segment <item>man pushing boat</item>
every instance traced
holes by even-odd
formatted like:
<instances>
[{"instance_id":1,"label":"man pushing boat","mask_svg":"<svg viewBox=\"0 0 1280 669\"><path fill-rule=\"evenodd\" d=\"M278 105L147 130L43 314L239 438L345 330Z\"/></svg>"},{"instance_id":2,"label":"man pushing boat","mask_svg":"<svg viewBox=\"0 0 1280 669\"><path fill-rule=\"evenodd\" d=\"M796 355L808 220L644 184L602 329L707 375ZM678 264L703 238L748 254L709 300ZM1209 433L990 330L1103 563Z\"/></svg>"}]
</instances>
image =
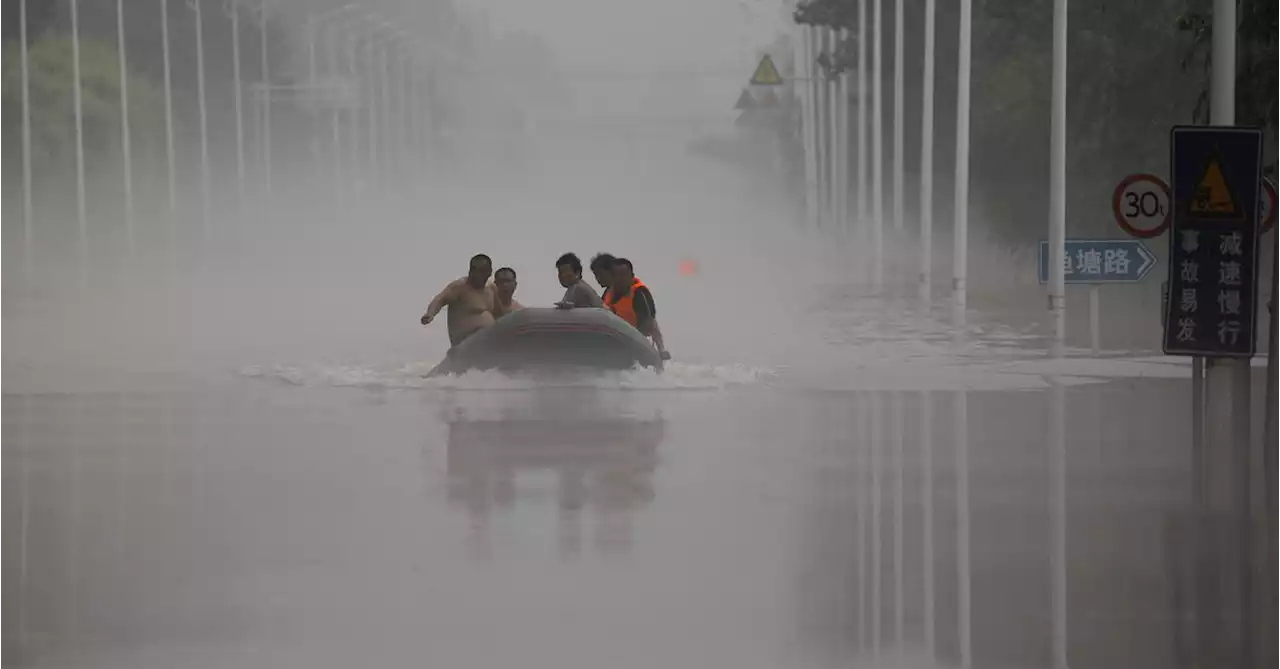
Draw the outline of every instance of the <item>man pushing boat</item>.
<instances>
[{"instance_id":1,"label":"man pushing boat","mask_svg":"<svg viewBox=\"0 0 1280 669\"><path fill-rule=\"evenodd\" d=\"M495 294L488 284L492 272L492 260L486 254L477 254L471 258L467 276L452 281L433 298L421 320L422 325L429 325L443 308L448 308L447 323L451 345L456 346L474 333L494 323ZM511 278L514 284L514 271Z\"/></svg>"}]
</instances>

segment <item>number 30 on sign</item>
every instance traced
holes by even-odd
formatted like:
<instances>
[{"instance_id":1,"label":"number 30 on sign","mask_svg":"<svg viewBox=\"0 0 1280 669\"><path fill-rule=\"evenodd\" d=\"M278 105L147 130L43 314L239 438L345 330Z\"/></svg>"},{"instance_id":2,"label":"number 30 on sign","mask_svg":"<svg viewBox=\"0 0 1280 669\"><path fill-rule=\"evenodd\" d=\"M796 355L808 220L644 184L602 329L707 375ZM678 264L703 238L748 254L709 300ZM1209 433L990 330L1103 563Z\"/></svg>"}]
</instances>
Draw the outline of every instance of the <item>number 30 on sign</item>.
<instances>
[{"instance_id":1,"label":"number 30 on sign","mask_svg":"<svg viewBox=\"0 0 1280 669\"><path fill-rule=\"evenodd\" d=\"M1154 175L1142 173L1130 175L1122 180L1113 192L1112 207L1117 224L1129 235L1136 238L1152 238L1161 235L1171 223L1171 213L1169 188L1163 180Z\"/></svg>"}]
</instances>

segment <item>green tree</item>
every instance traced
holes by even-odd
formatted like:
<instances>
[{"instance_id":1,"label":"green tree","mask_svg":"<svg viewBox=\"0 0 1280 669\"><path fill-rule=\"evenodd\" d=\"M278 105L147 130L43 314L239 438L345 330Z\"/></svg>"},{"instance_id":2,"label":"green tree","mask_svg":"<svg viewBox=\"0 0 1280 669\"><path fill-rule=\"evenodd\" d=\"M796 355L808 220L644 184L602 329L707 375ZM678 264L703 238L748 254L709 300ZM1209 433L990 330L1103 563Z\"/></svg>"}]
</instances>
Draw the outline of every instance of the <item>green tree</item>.
<instances>
[{"instance_id":1,"label":"green tree","mask_svg":"<svg viewBox=\"0 0 1280 669\"><path fill-rule=\"evenodd\" d=\"M70 39L48 38L33 43L28 50L30 104L33 169L39 173L64 171L74 162L75 140L72 52ZM120 94L118 62L114 44L82 39L80 51L82 106L85 155L91 169L120 149ZM141 131L163 123L163 99L154 85L135 71L129 73L130 120L133 128L133 148L141 163L156 152L156 134ZM0 87L2 94L4 134L12 140L5 143L5 161L10 166L17 166L22 144L14 140L20 136L22 103L20 60L17 44L10 43L5 49Z\"/></svg>"},{"instance_id":2,"label":"green tree","mask_svg":"<svg viewBox=\"0 0 1280 669\"><path fill-rule=\"evenodd\" d=\"M1277 6L1275 2L1259 0L1237 0L1237 50L1236 123L1243 125L1259 126L1274 131L1277 126ZM1210 46L1213 26L1212 15L1205 1L1199 0L1177 17L1176 26L1191 37L1182 59L1184 69L1198 72L1202 81L1194 113L1195 122L1210 123L1208 100L1209 76L1212 62Z\"/></svg>"}]
</instances>

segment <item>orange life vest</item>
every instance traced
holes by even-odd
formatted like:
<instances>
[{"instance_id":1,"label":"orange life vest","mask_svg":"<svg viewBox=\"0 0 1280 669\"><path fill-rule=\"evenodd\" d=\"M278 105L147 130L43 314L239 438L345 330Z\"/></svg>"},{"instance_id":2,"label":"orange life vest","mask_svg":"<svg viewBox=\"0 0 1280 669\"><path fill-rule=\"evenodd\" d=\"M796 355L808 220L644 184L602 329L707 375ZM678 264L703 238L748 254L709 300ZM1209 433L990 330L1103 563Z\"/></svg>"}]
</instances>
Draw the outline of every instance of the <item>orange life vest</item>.
<instances>
[{"instance_id":1,"label":"orange life vest","mask_svg":"<svg viewBox=\"0 0 1280 669\"><path fill-rule=\"evenodd\" d=\"M634 297L638 288L647 287L639 279L633 277L631 288L628 294L619 298L613 302L607 302L608 306L614 313L634 327L638 327L638 319L634 307Z\"/></svg>"}]
</instances>

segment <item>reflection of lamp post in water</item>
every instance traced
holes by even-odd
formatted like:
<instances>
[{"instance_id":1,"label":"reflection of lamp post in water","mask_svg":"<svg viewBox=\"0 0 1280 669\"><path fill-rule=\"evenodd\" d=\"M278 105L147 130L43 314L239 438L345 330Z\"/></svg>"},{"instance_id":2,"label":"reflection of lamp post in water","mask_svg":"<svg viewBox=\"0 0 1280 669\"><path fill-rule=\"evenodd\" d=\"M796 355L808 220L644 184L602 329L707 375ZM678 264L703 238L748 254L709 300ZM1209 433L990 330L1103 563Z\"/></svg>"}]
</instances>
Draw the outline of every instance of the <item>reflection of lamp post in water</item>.
<instances>
[{"instance_id":1,"label":"reflection of lamp post in water","mask_svg":"<svg viewBox=\"0 0 1280 669\"><path fill-rule=\"evenodd\" d=\"M932 395L929 391L921 391L920 396L920 414L921 470L922 518L923 532L922 541L923 563L922 585L924 605L923 610L924 641L930 660L936 659L935 620L935 593L933 529L933 418Z\"/></svg>"},{"instance_id":2,"label":"reflection of lamp post in water","mask_svg":"<svg viewBox=\"0 0 1280 669\"><path fill-rule=\"evenodd\" d=\"M1050 401L1048 431L1049 454L1050 566L1051 592L1051 660L1053 669L1066 669L1068 647L1066 545L1066 448L1065 443L1066 403L1065 388L1057 378L1050 378L1050 387L1047 395Z\"/></svg>"},{"instance_id":3,"label":"reflection of lamp post in water","mask_svg":"<svg viewBox=\"0 0 1280 669\"><path fill-rule=\"evenodd\" d=\"M901 392L895 392L890 395L891 405L891 438L893 450L894 484L894 530L893 534L894 548L894 630L895 652L900 653L904 650L905 608L904 593L904 527L904 441L905 421L904 398Z\"/></svg>"},{"instance_id":4,"label":"reflection of lamp post in water","mask_svg":"<svg viewBox=\"0 0 1280 669\"><path fill-rule=\"evenodd\" d=\"M956 391L954 398L953 436L956 441L956 474L957 547L958 615L958 638L960 661L959 666L966 669L972 666L971 622L970 541L969 476L967 401L966 390Z\"/></svg>"}]
</instances>

